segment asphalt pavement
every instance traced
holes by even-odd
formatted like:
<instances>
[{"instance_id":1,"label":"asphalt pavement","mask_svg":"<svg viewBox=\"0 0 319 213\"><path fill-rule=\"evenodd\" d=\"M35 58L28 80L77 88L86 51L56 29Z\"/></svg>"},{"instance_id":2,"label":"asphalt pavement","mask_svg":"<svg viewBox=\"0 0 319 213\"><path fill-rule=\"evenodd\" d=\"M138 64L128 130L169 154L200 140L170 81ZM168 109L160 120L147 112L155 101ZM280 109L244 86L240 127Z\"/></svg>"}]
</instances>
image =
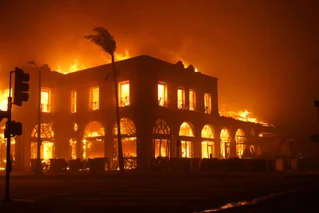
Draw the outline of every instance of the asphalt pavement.
<instances>
[{"instance_id":1,"label":"asphalt pavement","mask_svg":"<svg viewBox=\"0 0 319 213\"><path fill-rule=\"evenodd\" d=\"M176 213L181 212L199 212L202 210L216 209L230 202L253 199L260 196L270 194L287 191L311 186L315 187L318 181L318 175L275 174L266 174L212 174L190 175L171 174L167 175L159 174L102 175L98 176L88 175L48 175L44 177L38 178L31 175L27 176L13 176L11 183L11 196L16 202L8 204L0 204L0 210L7 212L17 212L21 210L25 212L31 211L35 213L44 211L47 213L77 212L77 213L106 211L109 212L126 212L130 211L139 212L163 212L167 213L172 212ZM0 197L4 197L4 180L0 181ZM252 211L256 211L257 206L262 203L267 202L271 207L270 201L263 201L253 207L244 207ZM282 206L288 203L283 202Z\"/></svg>"}]
</instances>

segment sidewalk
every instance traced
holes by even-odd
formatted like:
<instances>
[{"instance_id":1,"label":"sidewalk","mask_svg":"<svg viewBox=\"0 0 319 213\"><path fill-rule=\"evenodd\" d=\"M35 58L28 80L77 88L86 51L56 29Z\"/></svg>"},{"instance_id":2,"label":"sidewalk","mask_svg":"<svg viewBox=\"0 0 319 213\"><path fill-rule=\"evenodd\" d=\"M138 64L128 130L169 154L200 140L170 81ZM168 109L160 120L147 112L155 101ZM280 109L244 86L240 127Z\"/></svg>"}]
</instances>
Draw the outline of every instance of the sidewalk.
<instances>
[{"instance_id":1,"label":"sidewalk","mask_svg":"<svg viewBox=\"0 0 319 213\"><path fill-rule=\"evenodd\" d=\"M77 178L81 177L86 178L94 176L97 177L101 177L105 178L117 176L118 177L167 177L178 176L189 177L212 178L277 178L295 178L307 176L319 176L319 171L291 171L269 172L260 173L238 172L223 172L187 173L158 172L147 172L127 171L123 174L120 174L119 171L107 171L103 173L97 174L93 174L89 172L76 172L78 173L70 172L64 172L58 173L46 172L40 176L36 176L34 173L25 171L17 171L10 174L13 179L36 178L70 178L72 177ZM0 178L3 179L5 178L5 171L0 171Z\"/></svg>"}]
</instances>

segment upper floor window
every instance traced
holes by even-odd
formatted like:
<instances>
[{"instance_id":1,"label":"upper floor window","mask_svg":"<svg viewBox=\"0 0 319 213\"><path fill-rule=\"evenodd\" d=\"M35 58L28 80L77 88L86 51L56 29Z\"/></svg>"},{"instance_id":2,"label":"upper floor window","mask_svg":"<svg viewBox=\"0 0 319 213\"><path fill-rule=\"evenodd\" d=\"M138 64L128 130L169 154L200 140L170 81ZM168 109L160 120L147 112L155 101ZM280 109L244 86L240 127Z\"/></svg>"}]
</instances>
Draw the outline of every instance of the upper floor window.
<instances>
[{"instance_id":1,"label":"upper floor window","mask_svg":"<svg viewBox=\"0 0 319 213\"><path fill-rule=\"evenodd\" d=\"M49 88L41 88L41 111L45 113L50 113L52 109L51 102L52 97L51 96L51 89Z\"/></svg>"},{"instance_id":2,"label":"upper floor window","mask_svg":"<svg viewBox=\"0 0 319 213\"><path fill-rule=\"evenodd\" d=\"M196 109L196 94L195 90L189 90L189 110L191 111L195 111Z\"/></svg>"},{"instance_id":3,"label":"upper floor window","mask_svg":"<svg viewBox=\"0 0 319 213\"><path fill-rule=\"evenodd\" d=\"M211 114L211 95L207 93L205 93L204 96L204 104L205 114Z\"/></svg>"},{"instance_id":4,"label":"upper floor window","mask_svg":"<svg viewBox=\"0 0 319 213\"><path fill-rule=\"evenodd\" d=\"M161 83L158 83L158 102L159 106L165 106L166 108L167 104L167 84L163 82L159 82Z\"/></svg>"},{"instance_id":5,"label":"upper floor window","mask_svg":"<svg viewBox=\"0 0 319 213\"><path fill-rule=\"evenodd\" d=\"M91 109L92 111L100 109L99 108L99 87L94 87L90 89L90 103Z\"/></svg>"},{"instance_id":6,"label":"upper floor window","mask_svg":"<svg viewBox=\"0 0 319 213\"><path fill-rule=\"evenodd\" d=\"M177 105L178 109L184 109L185 107L185 90L183 88L179 88L177 91Z\"/></svg>"},{"instance_id":7,"label":"upper floor window","mask_svg":"<svg viewBox=\"0 0 319 213\"><path fill-rule=\"evenodd\" d=\"M77 111L77 93L76 91L72 91L71 94L71 113L76 113Z\"/></svg>"},{"instance_id":8,"label":"upper floor window","mask_svg":"<svg viewBox=\"0 0 319 213\"><path fill-rule=\"evenodd\" d=\"M129 81L123 81L125 82L120 82L119 85L119 106L121 107L130 106L130 86Z\"/></svg>"}]
</instances>

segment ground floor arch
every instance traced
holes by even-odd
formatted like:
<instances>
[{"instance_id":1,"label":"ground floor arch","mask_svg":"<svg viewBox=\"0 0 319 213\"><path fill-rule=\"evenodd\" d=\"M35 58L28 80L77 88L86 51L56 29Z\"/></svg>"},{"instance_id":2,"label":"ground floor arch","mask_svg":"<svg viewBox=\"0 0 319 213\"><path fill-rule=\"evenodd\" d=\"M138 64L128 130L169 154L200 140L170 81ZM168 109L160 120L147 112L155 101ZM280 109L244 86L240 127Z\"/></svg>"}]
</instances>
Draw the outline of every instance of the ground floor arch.
<instances>
[{"instance_id":1,"label":"ground floor arch","mask_svg":"<svg viewBox=\"0 0 319 213\"><path fill-rule=\"evenodd\" d=\"M170 157L172 148L171 147L171 131L169 126L167 122L163 119L158 119L157 121L156 119L155 125L153 128L153 144L154 156L155 158L160 157Z\"/></svg>"},{"instance_id":2,"label":"ground floor arch","mask_svg":"<svg viewBox=\"0 0 319 213\"><path fill-rule=\"evenodd\" d=\"M214 146L215 145L214 142L215 135L213 127L211 125L207 124L202 128L201 135L201 157L204 158L213 158L215 157Z\"/></svg>"},{"instance_id":3,"label":"ground floor arch","mask_svg":"<svg viewBox=\"0 0 319 213\"><path fill-rule=\"evenodd\" d=\"M177 146L179 147L177 155L183 158L193 158L194 156L194 148L195 138L194 129L193 125L189 122L183 122L180 127L179 130L179 138Z\"/></svg>"},{"instance_id":4,"label":"ground floor arch","mask_svg":"<svg viewBox=\"0 0 319 213\"><path fill-rule=\"evenodd\" d=\"M100 158L105 157L105 149L104 151L105 143L105 132L104 128L101 123L100 123L96 121L91 121L86 127L84 131L82 143L82 157L83 159L87 159ZM71 140L70 143L73 147L76 142Z\"/></svg>"},{"instance_id":5,"label":"ground floor arch","mask_svg":"<svg viewBox=\"0 0 319 213\"><path fill-rule=\"evenodd\" d=\"M246 137L245 133L242 129L238 129L235 134L236 148L236 157L242 158L245 150L247 146L246 141Z\"/></svg>"},{"instance_id":6,"label":"ground floor arch","mask_svg":"<svg viewBox=\"0 0 319 213\"><path fill-rule=\"evenodd\" d=\"M55 158L55 149L54 132L52 128L52 123L42 123L40 126L41 133L40 137L41 139L40 154L40 158L44 163L49 164L49 160L53 158ZM38 139L38 125L37 125L32 129L31 133L31 137L30 152L31 150L30 157L32 159L37 159Z\"/></svg>"},{"instance_id":7,"label":"ground floor arch","mask_svg":"<svg viewBox=\"0 0 319 213\"><path fill-rule=\"evenodd\" d=\"M136 168L137 166L137 142L136 131L136 127L134 123L131 119L127 118L121 118L120 123L120 129L122 146L122 150L124 162L124 167L125 169L129 169ZM118 131L117 124L115 124L113 128L114 145L113 146L113 169L114 167L118 169L118 137L117 139Z\"/></svg>"},{"instance_id":8,"label":"ground floor arch","mask_svg":"<svg viewBox=\"0 0 319 213\"><path fill-rule=\"evenodd\" d=\"M223 128L220 133L220 158L225 159L231 158L230 157L230 145L231 139L229 130L227 128Z\"/></svg>"},{"instance_id":9,"label":"ground floor arch","mask_svg":"<svg viewBox=\"0 0 319 213\"><path fill-rule=\"evenodd\" d=\"M68 158L69 160L73 160L78 158L78 142L76 137L75 136L69 139L69 151ZM75 134L78 130L78 125L77 123L73 123L73 130L74 136Z\"/></svg>"}]
</instances>

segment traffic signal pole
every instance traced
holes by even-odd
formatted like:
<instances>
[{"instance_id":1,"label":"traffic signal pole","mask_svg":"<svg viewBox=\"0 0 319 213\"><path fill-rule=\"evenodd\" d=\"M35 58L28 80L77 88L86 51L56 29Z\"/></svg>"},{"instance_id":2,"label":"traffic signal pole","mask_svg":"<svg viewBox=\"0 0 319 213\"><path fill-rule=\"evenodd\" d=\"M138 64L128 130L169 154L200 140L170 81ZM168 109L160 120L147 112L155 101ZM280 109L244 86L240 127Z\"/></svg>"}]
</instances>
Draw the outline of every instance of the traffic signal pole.
<instances>
[{"instance_id":1,"label":"traffic signal pole","mask_svg":"<svg viewBox=\"0 0 319 213\"><path fill-rule=\"evenodd\" d=\"M8 116L6 124L5 136L7 139L7 146L6 165L6 169L5 188L5 196L3 200L3 202L11 202L10 191L10 174L12 170L11 151L11 136L10 125L11 121L12 101L12 73L16 72L15 71L11 71L10 73L9 86L9 90L7 108Z\"/></svg>"}]
</instances>

